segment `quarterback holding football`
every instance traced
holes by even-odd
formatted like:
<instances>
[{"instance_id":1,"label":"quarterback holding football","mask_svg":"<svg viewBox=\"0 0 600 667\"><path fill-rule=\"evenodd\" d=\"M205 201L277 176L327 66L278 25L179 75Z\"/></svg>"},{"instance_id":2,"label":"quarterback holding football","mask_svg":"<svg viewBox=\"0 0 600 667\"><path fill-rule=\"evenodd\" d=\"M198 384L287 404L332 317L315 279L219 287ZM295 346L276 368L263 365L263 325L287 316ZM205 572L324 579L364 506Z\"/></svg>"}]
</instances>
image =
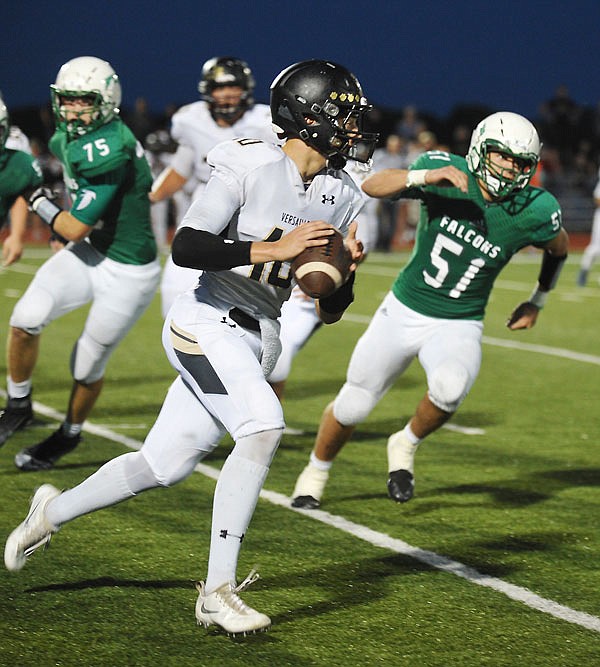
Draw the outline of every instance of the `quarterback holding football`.
<instances>
[{"instance_id":1,"label":"quarterback holding football","mask_svg":"<svg viewBox=\"0 0 600 667\"><path fill-rule=\"evenodd\" d=\"M336 228L343 234L355 268L363 253L355 237L355 216L364 202L359 188L343 168L347 160L369 161L378 137L363 130L363 118L370 109L357 78L343 66L326 61L312 60L296 63L280 73L271 86L271 115L283 142L282 147L253 138L241 138L219 144L207 156L213 171L204 191L192 205L172 243L173 261L202 272L197 285L178 297L168 313L163 330L163 347L178 376L168 391L160 413L141 450L115 458L76 487L61 493L49 484L41 486L33 500L30 516L10 535L5 548L5 564L10 571L22 568L31 553L67 522L83 514L120 502L150 488L170 486L188 477L228 431L236 443L221 469L214 496L207 579L197 584L196 621L206 627L215 625L234 635L266 630L271 618L247 605L239 595L258 576L254 573L237 584L237 559L261 490L284 429L282 405L266 380L278 356L278 316L292 288L291 261L308 247L325 246ZM318 301L325 321L336 322L353 298L350 278L331 295Z\"/></svg>"}]
</instances>

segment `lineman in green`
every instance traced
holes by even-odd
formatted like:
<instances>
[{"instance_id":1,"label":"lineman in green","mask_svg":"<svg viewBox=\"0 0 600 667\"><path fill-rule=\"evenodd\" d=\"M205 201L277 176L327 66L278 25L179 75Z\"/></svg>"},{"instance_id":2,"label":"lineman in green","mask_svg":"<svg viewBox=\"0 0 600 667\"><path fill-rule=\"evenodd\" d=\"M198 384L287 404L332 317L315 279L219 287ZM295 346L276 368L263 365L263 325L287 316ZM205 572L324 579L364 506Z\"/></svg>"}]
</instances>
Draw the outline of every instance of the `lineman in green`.
<instances>
[{"instance_id":1,"label":"lineman in green","mask_svg":"<svg viewBox=\"0 0 600 667\"><path fill-rule=\"evenodd\" d=\"M152 177L142 148L119 117L121 90L119 79L110 64L97 58L85 56L68 61L59 71L55 84L51 86L53 108L57 129L50 142L50 150L62 161L65 181L71 196L71 210L61 210L46 188L39 188L29 197L29 206L66 245L42 265L25 293L13 309L8 345L8 404L0 419L0 445L32 420L32 375L37 359L41 332L53 320L88 303L92 304L82 333L76 342L71 357L72 390L65 421L57 431L40 443L22 450L15 456L15 465L22 470L48 469L80 442L82 427L101 391L105 369L112 352L151 302L159 283L160 267L150 221L149 193Z\"/></svg>"},{"instance_id":2,"label":"lineman in green","mask_svg":"<svg viewBox=\"0 0 600 667\"><path fill-rule=\"evenodd\" d=\"M7 107L0 96L0 227L10 213L10 231L2 246L2 258L4 266L8 266L20 258L23 248L23 237L25 232L28 213L26 197L37 187L42 184L42 173L39 164L31 155L20 150L13 150L6 146L10 131L10 125Z\"/></svg>"},{"instance_id":3,"label":"lineman in green","mask_svg":"<svg viewBox=\"0 0 600 667\"><path fill-rule=\"evenodd\" d=\"M356 425L365 419L383 395L417 357L427 375L427 391L406 427L388 438L388 495L398 503L412 499L414 491L414 458L419 443L446 422L464 401L478 374L481 360L482 319L494 281L503 267L517 251L531 244L544 249L538 283L528 300L518 305L506 323L511 330L533 327L549 292L554 286L567 255L568 237L561 225L561 212L557 200L545 190L528 185L538 163L541 145L535 127L524 117L505 111L486 117L474 130L466 158L434 150L419 157L409 170L395 169L380 171L363 182L363 190L370 196L382 198L408 197L421 199L422 205L414 250L408 264L400 273L353 352L344 386L324 412L310 461L299 477L292 495L294 507L319 508L333 459L349 439Z\"/></svg>"}]
</instances>

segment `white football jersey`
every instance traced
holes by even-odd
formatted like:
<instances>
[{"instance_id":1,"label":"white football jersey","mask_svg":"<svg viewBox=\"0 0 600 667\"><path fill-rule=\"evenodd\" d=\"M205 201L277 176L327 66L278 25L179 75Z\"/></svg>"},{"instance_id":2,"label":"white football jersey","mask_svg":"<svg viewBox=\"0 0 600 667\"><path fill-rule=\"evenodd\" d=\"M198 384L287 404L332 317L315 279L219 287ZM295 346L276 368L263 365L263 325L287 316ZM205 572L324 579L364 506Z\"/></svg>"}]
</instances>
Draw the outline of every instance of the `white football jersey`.
<instances>
[{"instance_id":1,"label":"white football jersey","mask_svg":"<svg viewBox=\"0 0 600 667\"><path fill-rule=\"evenodd\" d=\"M9 134L7 138L5 146L10 149L25 152L30 154L32 153L30 143L28 137L16 126L10 126Z\"/></svg>"},{"instance_id":2,"label":"white football jersey","mask_svg":"<svg viewBox=\"0 0 600 667\"><path fill-rule=\"evenodd\" d=\"M245 241L275 241L301 224L316 220L326 221L346 236L349 226L360 210L364 201L358 186L346 172L324 169L314 177L310 184L305 185L296 165L280 147L252 139L240 139L219 144L208 154L208 161L213 169L210 181L203 193L191 206L183 221L183 225L212 232L230 239ZM214 296L242 309L259 319L265 316L274 319L279 317L281 304L289 297L292 282L290 261L236 267L230 270L203 273L201 283L207 286Z\"/></svg>"},{"instance_id":3,"label":"white football jersey","mask_svg":"<svg viewBox=\"0 0 600 667\"><path fill-rule=\"evenodd\" d=\"M262 104L256 104L244 113L242 117L231 126L222 127L217 124L211 115L208 104L204 101L199 101L184 106L173 115L172 120L171 134L180 146L186 146L194 152L192 174L181 174L187 177L193 175L197 182L206 183L210 176L210 167L207 162L207 155L214 146L224 141L245 137L257 138L270 143L277 143L278 139L272 128L272 120L269 106Z\"/></svg>"}]
</instances>

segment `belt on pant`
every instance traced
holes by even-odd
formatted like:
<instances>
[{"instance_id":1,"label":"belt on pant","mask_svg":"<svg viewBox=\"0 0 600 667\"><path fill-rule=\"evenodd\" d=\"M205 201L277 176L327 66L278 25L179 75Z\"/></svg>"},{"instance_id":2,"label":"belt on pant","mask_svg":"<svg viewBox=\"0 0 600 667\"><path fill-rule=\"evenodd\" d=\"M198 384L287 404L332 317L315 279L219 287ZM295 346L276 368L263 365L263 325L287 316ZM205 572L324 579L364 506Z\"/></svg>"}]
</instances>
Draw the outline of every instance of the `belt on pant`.
<instances>
[{"instance_id":1,"label":"belt on pant","mask_svg":"<svg viewBox=\"0 0 600 667\"><path fill-rule=\"evenodd\" d=\"M256 332L260 332L260 326L258 321L240 309L234 306L229 312L229 316L231 320L232 320L242 327L249 330Z\"/></svg>"}]
</instances>

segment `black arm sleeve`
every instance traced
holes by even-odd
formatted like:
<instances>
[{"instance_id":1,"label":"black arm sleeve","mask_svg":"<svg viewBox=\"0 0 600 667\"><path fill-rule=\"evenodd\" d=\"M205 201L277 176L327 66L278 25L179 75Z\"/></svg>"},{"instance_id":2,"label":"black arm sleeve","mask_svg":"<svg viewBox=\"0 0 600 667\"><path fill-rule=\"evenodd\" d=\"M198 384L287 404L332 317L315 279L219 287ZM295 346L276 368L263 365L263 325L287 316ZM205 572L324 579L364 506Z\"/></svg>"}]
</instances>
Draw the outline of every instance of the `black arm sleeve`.
<instances>
[{"instance_id":1,"label":"black arm sleeve","mask_svg":"<svg viewBox=\"0 0 600 667\"><path fill-rule=\"evenodd\" d=\"M250 264L250 250L252 242L238 241L226 239L209 232L188 227L182 227L174 237L171 250L173 262L178 266L211 271L219 271Z\"/></svg>"},{"instance_id":2,"label":"black arm sleeve","mask_svg":"<svg viewBox=\"0 0 600 667\"><path fill-rule=\"evenodd\" d=\"M541 289L545 291L549 291L555 287L557 281L563 266L567 258L566 254L559 257L553 255L546 251L544 251L542 262L538 279L538 282Z\"/></svg>"},{"instance_id":3,"label":"black arm sleeve","mask_svg":"<svg viewBox=\"0 0 600 667\"><path fill-rule=\"evenodd\" d=\"M334 293L327 297L319 299L319 307L323 310L330 314L336 314L342 312L353 302L354 298L353 288L355 277L355 273L353 272L347 281L337 290Z\"/></svg>"}]
</instances>

